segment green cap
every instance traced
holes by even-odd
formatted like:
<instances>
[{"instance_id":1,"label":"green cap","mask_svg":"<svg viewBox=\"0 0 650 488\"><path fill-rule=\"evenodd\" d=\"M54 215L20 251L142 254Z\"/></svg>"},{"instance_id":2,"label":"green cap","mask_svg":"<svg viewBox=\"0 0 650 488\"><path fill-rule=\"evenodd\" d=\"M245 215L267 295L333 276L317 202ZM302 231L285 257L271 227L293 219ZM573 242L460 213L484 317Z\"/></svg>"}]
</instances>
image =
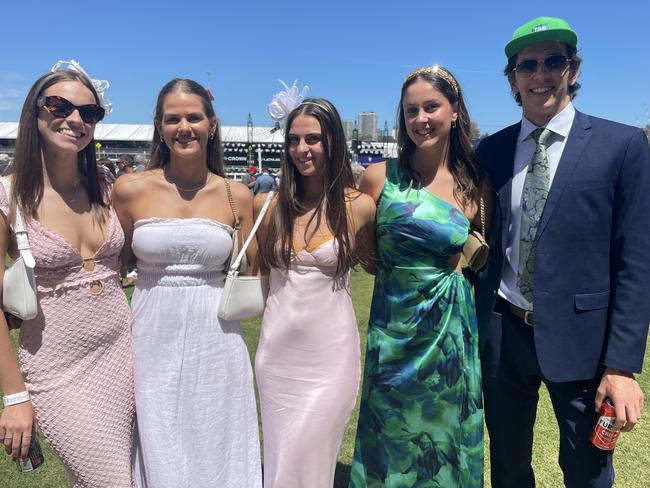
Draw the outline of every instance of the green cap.
<instances>
[{"instance_id":1,"label":"green cap","mask_svg":"<svg viewBox=\"0 0 650 488\"><path fill-rule=\"evenodd\" d=\"M547 17L537 17L516 29L511 40L505 47L505 54L509 58L515 55L521 50L526 47L533 44L546 41L558 41L577 48L577 35L565 20L559 18Z\"/></svg>"}]
</instances>

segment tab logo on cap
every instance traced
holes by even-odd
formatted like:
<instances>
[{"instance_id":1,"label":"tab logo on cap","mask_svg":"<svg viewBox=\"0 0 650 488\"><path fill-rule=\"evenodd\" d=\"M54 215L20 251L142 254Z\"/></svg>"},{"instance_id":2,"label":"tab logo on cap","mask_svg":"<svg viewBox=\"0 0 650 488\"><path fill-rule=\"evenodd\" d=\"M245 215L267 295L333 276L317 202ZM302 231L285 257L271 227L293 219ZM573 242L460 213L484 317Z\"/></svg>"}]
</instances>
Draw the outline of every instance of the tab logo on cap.
<instances>
[{"instance_id":1,"label":"tab logo on cap","mask_svg":"<svg viewBox=\"0 0 650 488\"><path fill-rule=\"evenodd\" d=\"M546 41L555 41L563 43L577 49L577 35L565 20L551 17L537 17L527 22L515 30L513 34L512 39L505 47L505 55L510 58L526 47L533 44Z\"/></svg>"}]
</instances>

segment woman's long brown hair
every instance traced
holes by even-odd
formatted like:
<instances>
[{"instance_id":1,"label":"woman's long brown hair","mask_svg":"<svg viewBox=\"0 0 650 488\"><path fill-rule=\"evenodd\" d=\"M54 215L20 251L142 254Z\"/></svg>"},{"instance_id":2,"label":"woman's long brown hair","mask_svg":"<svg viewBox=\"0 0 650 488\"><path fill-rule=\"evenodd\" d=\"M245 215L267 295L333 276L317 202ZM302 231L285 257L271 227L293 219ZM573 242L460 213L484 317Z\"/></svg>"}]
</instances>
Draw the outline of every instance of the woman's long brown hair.
<instances>
[{"instance_id":1,"label":"woman's long brown hair","mask_svg":"<svg viewBox=\"0 0 650 488\"><path fill-rule=\"evenodd\" d=\"M457 122L450 132L449 141L448 168L454 179L454 197L464 205L478 200L482 182L485 181L485 175L478 163L470 137L471 129L471 123L469 115L460 86L450 72L443 67L434 68L419 68L410 73L403 83L397 111L397 130L398 162L400 168L414 180L419 182L419 175L411 168L410 161L411 156L415 151L415 145L407 133L403 106L403 102L407 89L414 83L419 80L425 81L444 95L452 106L456 105L457 113Z\"/></svg>"},{"instance_id":2,"label":"woman's long brown hair","mask_svg":"<svg viewBox=\"0 0 650 488\"><path fill-rule=\"evenodd\" d=\"M347 274L357 261L353 247L353 239L350 233L351 227L349 222L346 202L349 198L346 194L346 189L354 187L354 180L341 119L335 107L327 100L320 98L308 98L288 115L284 143L284 155L281 166L281 178L277 204L270 221L267 239L261 246L262 259L268 267L288 269L293 255L293 238L296 217L306 211L303 178L293 163L289 154L289 134L293 121L300 115L311 116L318 120L321 128L321 141L325 158L320 198L309 223L316 218L316 227L320 226L320 220L323 213L327 224L338 244L337 266L335 276L335 287L339 288L345 286Z\"/></svg>"}]
</instances>

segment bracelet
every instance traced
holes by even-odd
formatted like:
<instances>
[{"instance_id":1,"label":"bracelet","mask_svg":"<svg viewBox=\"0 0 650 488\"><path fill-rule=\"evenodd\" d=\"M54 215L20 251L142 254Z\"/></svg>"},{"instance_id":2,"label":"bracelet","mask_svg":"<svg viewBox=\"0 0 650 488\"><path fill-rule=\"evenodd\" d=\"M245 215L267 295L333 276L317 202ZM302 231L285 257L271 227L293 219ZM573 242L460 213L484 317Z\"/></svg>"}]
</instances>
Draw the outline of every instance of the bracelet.
<instances>
[{"instance_id":1,"label":"bracelet","mask_svg":"<svg viewBox=\"0 0 650 488\"><path fill-rule=\"evenodd\" d=\"M4 407L6 407L30 401L30 395L28 391L25 391L17 393L3 396L3 401Z\"/></svg>"}]
</instances>

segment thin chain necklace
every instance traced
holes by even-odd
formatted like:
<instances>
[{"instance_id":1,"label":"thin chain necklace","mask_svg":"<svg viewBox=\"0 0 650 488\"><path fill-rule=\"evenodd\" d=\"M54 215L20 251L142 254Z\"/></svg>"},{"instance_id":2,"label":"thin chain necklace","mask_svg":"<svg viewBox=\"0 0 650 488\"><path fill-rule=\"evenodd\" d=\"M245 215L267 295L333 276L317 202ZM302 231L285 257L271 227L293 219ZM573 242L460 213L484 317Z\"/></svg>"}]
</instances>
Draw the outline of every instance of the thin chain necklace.
<instances>
[{"instance_id":1,"label":"thin chain necklace","mask_svg":"<svg viewBox=\"0 0 650 488\"><path fill-rule=\"evenodd\" d=\"M65 202L69 205L73 204L76 200L77 192L80 180L80 176L78 174L78 176L72 191L72 197L69 199L65 198L62 194L61 196Z\"/></svg>"},{"instance_id":2,"label":"thin chain necklace","mask_svg":"<svg viewBox=\"0 0 650 488\"><path fill-rule=\"evenodd\" d=\"M168 181L176 187L178 191L187 192L195 192L200 190L206 186L209 182L212 176L212 172L208 170L208 175L205 181L199 185L195 187L191 188L186 188L181 186L177 183L171 179L167 173L166 167L163 172L166 179Z\"/></svg>"}]
</instances>

